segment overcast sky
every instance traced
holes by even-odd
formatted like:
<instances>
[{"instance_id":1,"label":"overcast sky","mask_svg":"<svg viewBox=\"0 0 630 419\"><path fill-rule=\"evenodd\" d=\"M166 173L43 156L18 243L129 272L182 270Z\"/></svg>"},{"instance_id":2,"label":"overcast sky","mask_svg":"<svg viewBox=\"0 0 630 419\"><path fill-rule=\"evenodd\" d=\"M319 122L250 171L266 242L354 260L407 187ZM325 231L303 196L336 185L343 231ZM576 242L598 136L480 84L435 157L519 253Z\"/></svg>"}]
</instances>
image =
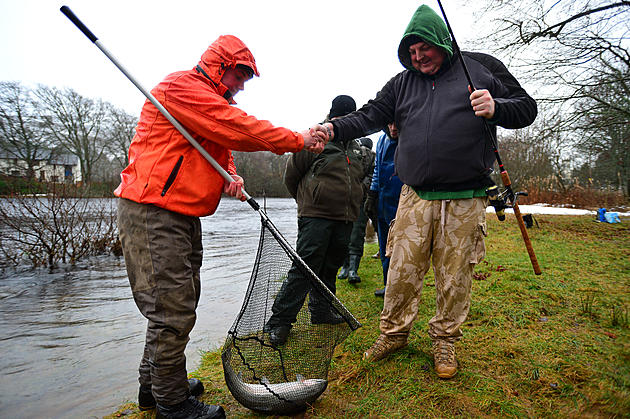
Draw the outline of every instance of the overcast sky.
<instances>
[{"instance_id":1,"label":"overcast sky","mask_svg":"<svg viewBox=\"0 0 630 419\"><path fill-rule=\"evenodd\" d=\"M268 1L258 0L210 1L113 0L105 1L83 0L0 0L0 81L20 81L31 86L38 83L61 88L70 87L86 97L104 99L137 116L145 98L116 68L58 9L65 4L86 24L105 46L145 88L150 89L171 72L193 68L209 44L222 34L232 34L241 38L254 54L261 76L248 82L244 91L235 96L238 106L249 114L295 130L302 130L325 117L335 96L342 93L353 96L359 106L372 98L389 79L402 70L396 54L400 39L413 13L422 2L406 0ZM444 0L445 7L459 43L465 48L470 31L470 14L459 0ZM439 12L436 0L424 2Z\"/></svg>"}]
</instances>

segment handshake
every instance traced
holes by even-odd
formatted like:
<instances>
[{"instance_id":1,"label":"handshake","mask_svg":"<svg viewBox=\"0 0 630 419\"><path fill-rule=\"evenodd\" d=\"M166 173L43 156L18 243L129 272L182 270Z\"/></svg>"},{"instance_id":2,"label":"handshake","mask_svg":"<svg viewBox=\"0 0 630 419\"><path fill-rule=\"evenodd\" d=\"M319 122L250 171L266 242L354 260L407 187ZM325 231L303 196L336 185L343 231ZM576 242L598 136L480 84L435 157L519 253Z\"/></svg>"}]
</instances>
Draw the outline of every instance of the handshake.
<instances>
[{"instance_id":1,"label":"handshake","mask_svg":"<svg viewBox=\"0 0 630 419\"><path fill-rule=\"evenodd\" d=\"M300 132L304 139L304 149L310 152L317 154L321 153L328 141L332 140L334 136L332 123L325 123L323 124L317 124L307 130Z\"/></svg>"}]
</instances>

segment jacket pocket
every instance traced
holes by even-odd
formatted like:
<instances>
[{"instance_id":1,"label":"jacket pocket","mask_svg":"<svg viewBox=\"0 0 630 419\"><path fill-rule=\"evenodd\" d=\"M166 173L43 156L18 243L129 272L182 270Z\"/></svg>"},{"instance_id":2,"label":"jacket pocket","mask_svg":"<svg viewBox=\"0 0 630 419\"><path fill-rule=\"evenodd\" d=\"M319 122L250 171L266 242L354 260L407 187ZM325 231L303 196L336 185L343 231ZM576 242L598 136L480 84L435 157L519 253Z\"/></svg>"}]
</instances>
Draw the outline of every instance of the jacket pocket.
<instances>
[{"instance_id":1,"label":"jacket pocket","mask_svg":"<svg viewBox=\"0 0 630 419\"><path fill-rule=\"evenodd\" d=\"M320 183L318 182L314 182L314 186L311 193L312 201L312 203L315 203L319 201L320 193Z\"/></svg>"},{"instance_id":2,"label":"jacket pocket","mask_svg":"<svg viewBox=\"0 0 630 419\"><path fill-rule=\"evenodd\" d=\"M311 171L311 177L316 178L319 174L319 173L323 171L329 163L329 161L328 160L324 158L320 158L315 161L312 166Z\"/></svg>"},{"instance_id":3,"label":"jacket pocket","mask_svg":"<svg viewBox=\"0 0 630 419\"><path fill-rule=\"evenodd\" d=\"M180 156L171 172L168 177L165 184L161 194L161 196L165 196L165 195L174 182L178 173L180 168L183 161L183 156L184 155Z\"/></svg>"}]
</instances>

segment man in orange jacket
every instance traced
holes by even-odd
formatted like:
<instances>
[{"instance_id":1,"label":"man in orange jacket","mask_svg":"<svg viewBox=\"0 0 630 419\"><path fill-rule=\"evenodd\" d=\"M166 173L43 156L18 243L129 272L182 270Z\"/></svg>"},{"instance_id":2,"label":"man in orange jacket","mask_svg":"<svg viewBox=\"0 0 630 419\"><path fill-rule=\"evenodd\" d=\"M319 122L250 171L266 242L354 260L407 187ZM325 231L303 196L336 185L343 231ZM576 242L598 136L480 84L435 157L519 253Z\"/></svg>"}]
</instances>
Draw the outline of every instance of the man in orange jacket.
<instances>
[{"instance_id":1,"label":"man in orange jacket","mask_svg":"<svg viewBox=\"0 0 630 419\"><path fill-rule=\"evenodd\" d=\"M195 312L200 295L200 268L202 260L201 230L199 217L214 214L222 193L244 200L241 189L244 181L236 173L231 150L244 151L268 150L278 154L306 149L316 153L321 152L325 144L323 136L312 129L298 133L255 118L233 106L233 96L244 88L245 81L259 75L253 55L241 40L234 36L224 35L210 45L195 68L170 74L151 91L154 96L235 180L229 184L149 101L145 102L129 152L129 164L121 174L121 183L114 192L120 199L118 211L119 232L131 288L137 307L148 320L145 347L139 370L139 406L143 411L157 406L157 418L224 418L223 407L207 405L194 399L204 390L199 380L187 380L185 348L196 319Z\"/></svg>"}]
</instances>

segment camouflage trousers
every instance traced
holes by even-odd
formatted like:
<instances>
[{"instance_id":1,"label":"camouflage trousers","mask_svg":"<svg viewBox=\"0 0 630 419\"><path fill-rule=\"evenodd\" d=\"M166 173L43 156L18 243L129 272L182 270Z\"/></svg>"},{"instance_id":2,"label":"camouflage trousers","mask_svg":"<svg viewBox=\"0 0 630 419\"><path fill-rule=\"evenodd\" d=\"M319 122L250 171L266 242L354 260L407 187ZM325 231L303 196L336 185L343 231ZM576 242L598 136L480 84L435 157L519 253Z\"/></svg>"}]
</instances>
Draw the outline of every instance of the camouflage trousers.
<instances>
[{"instance_id":1,"label":"camouflage trousers","mask_svg":"<svg viewBox=\"0 0 630 419\"><path fill-rule=\"evenodd\" d=\"M432 262L434 271L436 295L436 314L429 322L429 335L434 339L439 338L455 341L461 338L462 333L460 328L469 313L472 278L474 265L482 260L485 255L484 237L486 233L485 210L488 198L479 198L429 201L421 199L410 186L403 185L395 220L391 224L387 245L387 255L391 256L383 309L380 321L381 333L388 335L407 335L417 317L424 277Z\"/></svg>"},{"instance_id":2,"label":"camouflage trousers","mask_svg":"<svg viewBox=\"0 0 630 419\"><path fill-rule=\"evenodd\" d=\"M188 388L185 351L196 317L195 311L200 297L200 270L202 259L201 226L199 218L179 214L151 205L141 204L120 198L118 208L118 219L119 233L132 293L138 309L148 321L144 351L139 368L139 382L143 385L152 385L152 393L159 404L170 405L179 403L188 397Z\"/></svg>"}]
</instances>

